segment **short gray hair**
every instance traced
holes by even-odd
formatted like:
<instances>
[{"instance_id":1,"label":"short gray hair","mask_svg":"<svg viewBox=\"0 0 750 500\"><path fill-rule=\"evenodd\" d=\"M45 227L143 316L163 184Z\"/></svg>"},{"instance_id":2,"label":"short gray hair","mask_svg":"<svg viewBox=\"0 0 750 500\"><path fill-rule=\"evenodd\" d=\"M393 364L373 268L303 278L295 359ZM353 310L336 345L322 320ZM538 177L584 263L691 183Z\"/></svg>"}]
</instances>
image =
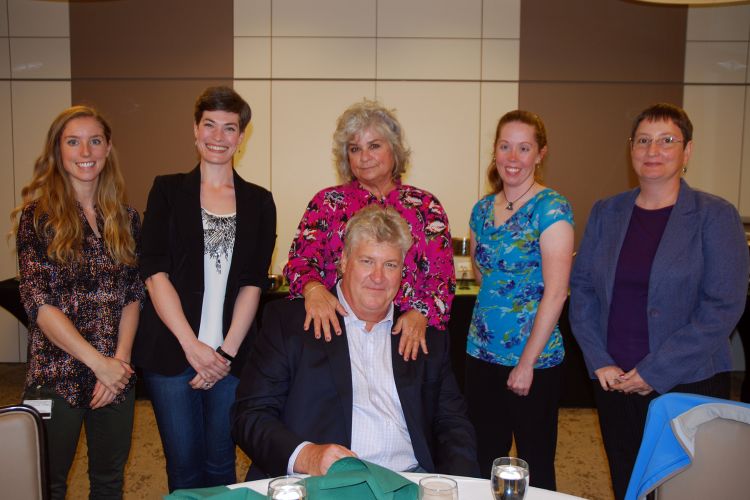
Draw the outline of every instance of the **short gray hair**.
<instances>
[{"instance_id":1,"label":"short gray hair","mask_svg":"<svg viewBox=\"0 0 750 500\"><path fill-rule=\"evenodd\" d=\"M378 243L385 243L397 246L402 250L402 263L413 242L411 230L408 224L395 209L388 207L383 207L375 204L362 208L347 223L344 241L344 254L348 256L356 245L366 239Z\"/></svg>"},{"instance_id":2,"label":"short gray hair","mask_svg":"<svg viewBox=\"0 0 750 500\"><path fill-rule=\"evenodd\" d=\"M393 153L394 163L391 175L394 180L400 180L409 164L411 151L406 144L402 128L392 109L387 109L376 101L365 99L361 102L355 103L345 110L337 121L337 127L333 137L333 146L332 150L339 175L345 181L354 180L348 156L348 145L355 136L368 128L372 128L382 135L388 142Z\"/></svg>"}]
</instances>

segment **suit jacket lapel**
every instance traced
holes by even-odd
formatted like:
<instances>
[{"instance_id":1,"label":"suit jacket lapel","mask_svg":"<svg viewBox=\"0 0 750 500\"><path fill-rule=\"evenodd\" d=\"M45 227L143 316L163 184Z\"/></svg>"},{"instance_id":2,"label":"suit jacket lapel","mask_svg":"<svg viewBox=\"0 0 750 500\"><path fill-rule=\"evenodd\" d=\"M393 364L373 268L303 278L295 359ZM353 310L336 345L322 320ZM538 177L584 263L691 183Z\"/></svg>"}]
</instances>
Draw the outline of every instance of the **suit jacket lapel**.
<instances>
[{"instance_id":1,"label":"suit jacket lapel","mask_svg":"<svg viewBox=\"0 0 750 500\"><path fill-rule=\"evenodd\" d=\"M339 396L346 426L346 434L349 440L347 447L351 445L353 394L352 393L352 380L351 365L345 324L342 316L338 315L339 322L342 327L342 335L338 336L334 335L331 342L327 342L323 340L315 340L315 342L321 342L324 346L330 366L332 379L337 389Z\"/></svg>"},{"instance_id":2,"label":"suit jacket lapel","mask_svg":"<svg viewBox=\"0 0 750 500\"><path fill-rule=\"evenodd\" d=\"M421 389L421 382L423 378L425 355L421 352L416 360L404 361L398 350L400 336L391 335L391 352L394 380L406 424L410 437L415 456L422 467L429 466L432 460L425 434L426 427L425 418L422 406ZM398 319L399 313L398 308L394 307L394 324Z\"/></svg>"},{"instance_id":3,"label":"suit jacket lapel","mask_svg":"<svg viewBox=\"0 0 750 500\"><path fill-rule=\"evenodd\" d=\"M229 273L229 279L232 280L239 271L239 261L246 258L250 255L247 249L248 242L244 228L249 228L249 223L245 219L249 214L251 209L250 204L250 197L244 195L245 184L235 170L233 170L236 210L236 223L235 238L231 263Z\"/></svg>"},{"instance_id":4,"label":"suit jacket lapel","mask_svg":"<svg viewBox=\"0 0 750 500\"><path fill-rule=\"evenodd\" d=\"M201 174L199 165L185 176L182 191L183 195L179 200L179 205L176 209L174 215L177 224L182 227L181 231L186 237L185 241L190 242L186 252L188 256L188 265L194 269L194 278L192 282L197 292L204 282L203 258L204 250L203 226L201 210L200 191Z\"/></svg>"},{"instance_id":5,"label":"suit jacket lapel","mask_svg":"<svg viewBox=\"0 0 750 500\"><path fill-rule=\"evenodd\" d=\"M653 297L656 290L673 263L679 261L679 256L683 253L685 248L689 248L693 243L696 225L694 216L695 208L695 192L681 179L680 193L668 220L654 258L649 281L649 297Z\"/></svg>"},{"instance_id":6,"label":"suit jacket lapel","mask_svg":"<svg viewBox=\"0 0 750 500\"><path fill-rule=\"evenodd\" d=\"M639 188L631 191L630 196L623 198L618 205L611 209L614 213L614 217L601 217L605 220L612 221L603 227L601 241L606 245L604 256L605 261L601 263L605 273L605 288L607 296L607 303L611 304L615 275L620 252L631 219L633 207L636 198L639 192Z\"/></svg>"}]
</instances>

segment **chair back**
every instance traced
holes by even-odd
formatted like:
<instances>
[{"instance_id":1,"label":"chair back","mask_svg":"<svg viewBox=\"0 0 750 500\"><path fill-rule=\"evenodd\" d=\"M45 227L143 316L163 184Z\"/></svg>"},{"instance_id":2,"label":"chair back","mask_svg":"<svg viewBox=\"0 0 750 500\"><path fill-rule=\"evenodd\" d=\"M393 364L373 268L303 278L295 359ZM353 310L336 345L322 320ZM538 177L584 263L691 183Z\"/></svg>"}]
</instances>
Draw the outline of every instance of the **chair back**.
<instances>
[{"instance_id":1,"label":"chair back","mask_svg":"<svg viewBox=\"0 0 750 500\"><path fill-rule=\"evenodd\" d=\"M750 424L723 418L716 418L700 425L695 436L695 451L692 462L686 469L663 483L656 488L656 499L661 500L682 500L690 498L736 499L748 498L750 490L750 473L748 473L748 460L750 456Z\"/></svg>"},{"instance_id":2,"label":"chair back","mask_svg":"<svg viewBox=\"0 0 750 500\"><path fill-rule=\"evenodd\" d=\"M0 497L5 498L37 500L44 500L48 499L46 468L46 448L44 428L41 416L34 408L26 405L0 407L0 476Z\"/></svg>"}]
</instances>

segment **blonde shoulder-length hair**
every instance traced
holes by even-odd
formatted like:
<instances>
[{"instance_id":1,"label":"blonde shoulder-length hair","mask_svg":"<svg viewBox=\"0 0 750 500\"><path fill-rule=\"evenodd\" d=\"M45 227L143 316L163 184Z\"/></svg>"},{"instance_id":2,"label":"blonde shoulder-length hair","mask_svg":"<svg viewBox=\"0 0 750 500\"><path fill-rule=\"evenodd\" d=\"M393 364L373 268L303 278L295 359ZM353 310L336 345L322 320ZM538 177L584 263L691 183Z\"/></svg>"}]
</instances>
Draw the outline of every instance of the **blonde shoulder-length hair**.
<instances>
[{"instance_id":1,"label":"blonde shoulder-length hair","mask_svg":"<svg viewBox=\"0 0 750 500\"><path fill-rule=\"evenodd\" d=\"M42 241L48 241L47 254L51 260L63 264L70 264L80 259L84 232L84 227L79 216L75 194L68 175L63 166L61 154L61 136L67 124L77 118L92 117L101 125L106 142L111 145L111 128L107 121L93 108L86 106L73 106L60 113L50 125L42 154L36 160L31 181L21 191L22 203L12 211L13 235L17 233L19 213L29 205L36 204L33 217L34 228ZM115 262L133 267L136 263L136 243L131 232L131 223L127 208L124 181L120 171L114 149L111 149L99 176L95 200L104 222L103 236L106 247Z\"/></svg>"}]
</instances>

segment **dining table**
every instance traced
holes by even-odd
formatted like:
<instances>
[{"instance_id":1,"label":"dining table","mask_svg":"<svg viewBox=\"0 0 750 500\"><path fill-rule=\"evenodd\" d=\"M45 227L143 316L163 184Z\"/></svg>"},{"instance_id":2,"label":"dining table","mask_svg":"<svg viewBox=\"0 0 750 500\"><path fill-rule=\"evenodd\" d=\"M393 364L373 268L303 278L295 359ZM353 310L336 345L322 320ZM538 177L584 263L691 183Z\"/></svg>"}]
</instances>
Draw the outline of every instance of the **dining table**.
<instances>
[{"instance_id":1,"label":"dining table","mask_svg":"<svg viewBox=\"0 0 750 500\"><path fill-rule=\"evenodd\" d=\"M444 477L450 477L457 481L459 492L459 500L494 500L490 487L490 480L484 479L450 475L441 475ZM563 493L533 487L529 487L525 500L564 500L581 499L581 497L574 496ZM267 494L268 484L272 479L262 479L253 481L234 484L227 487L231 489L240 488L249 488L259 493L263 494ZM400 474L417 484L421 478L436 475L428 473L419 473L404 472Z\"/></svg>"}]
</instances>

